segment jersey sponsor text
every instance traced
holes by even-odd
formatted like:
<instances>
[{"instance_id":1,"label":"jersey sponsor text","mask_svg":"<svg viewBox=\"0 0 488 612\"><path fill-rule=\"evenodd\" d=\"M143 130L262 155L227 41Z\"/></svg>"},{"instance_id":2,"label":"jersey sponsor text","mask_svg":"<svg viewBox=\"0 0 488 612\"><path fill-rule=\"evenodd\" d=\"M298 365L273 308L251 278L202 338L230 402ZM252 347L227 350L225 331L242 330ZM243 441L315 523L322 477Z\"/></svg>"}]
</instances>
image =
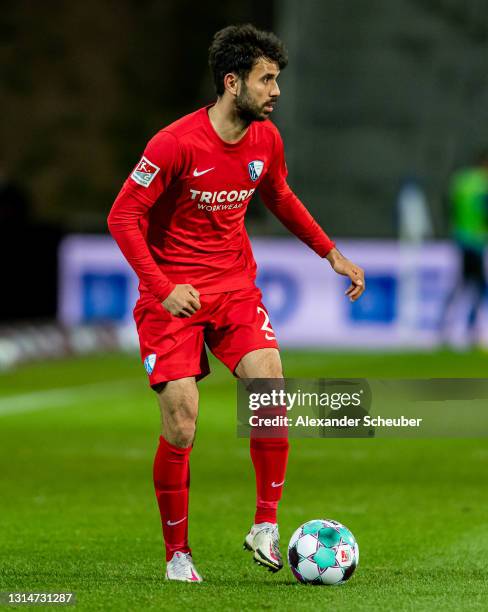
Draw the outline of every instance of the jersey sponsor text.
<instances>
[{"instance_id":1,"label":"jersey sponsor text","mask_svg":"<svg viewBox=\"0 0 488 612\"><path fill-rule=\"evenodd\" d=\"M201 203L206 204L222 203L226 202L231 203L238 202L242 203L252 196L255 191L255 188L248 190L239 190L241 191L233 190L229 191L225 190L212 192L208 191L202 191L190 189L191 196L191 200L196 200Z\"/></svg>"}]
</instances>

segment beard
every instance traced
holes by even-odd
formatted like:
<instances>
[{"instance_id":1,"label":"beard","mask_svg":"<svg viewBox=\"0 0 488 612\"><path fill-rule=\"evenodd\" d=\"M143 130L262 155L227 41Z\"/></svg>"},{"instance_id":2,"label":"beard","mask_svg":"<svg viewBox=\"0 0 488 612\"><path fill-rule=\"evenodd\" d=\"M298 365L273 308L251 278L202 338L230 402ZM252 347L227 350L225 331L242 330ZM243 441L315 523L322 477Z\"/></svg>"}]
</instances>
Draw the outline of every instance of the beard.
<instances>
[{"instance_id":1,"label":"beard","mask_svg":"<svg viewBox=\"0 0 488 612\"><path fill-rule=\"evenodd\" d=\"M236 96L235 105L237 113L241 120L247 124L251 123L253 121L265 121L268 117L269 113L265 113L263 106L256 103L251 96L245 82L243 82L240 93Z\"/></svg>"}]
</instances>

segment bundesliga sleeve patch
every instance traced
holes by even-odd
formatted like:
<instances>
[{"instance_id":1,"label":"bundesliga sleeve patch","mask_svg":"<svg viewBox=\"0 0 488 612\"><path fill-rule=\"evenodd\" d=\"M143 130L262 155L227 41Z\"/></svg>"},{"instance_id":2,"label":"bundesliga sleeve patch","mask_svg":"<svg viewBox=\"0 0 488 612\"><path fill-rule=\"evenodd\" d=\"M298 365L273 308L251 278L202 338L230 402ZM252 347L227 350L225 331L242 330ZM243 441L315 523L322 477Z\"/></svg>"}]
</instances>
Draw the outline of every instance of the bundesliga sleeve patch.
<instances>
[{"instance_id":1,"label":"bundesliga sleeve patch","mask_svg":"<svg viewBox=\"0 0 488 612\"><path fill-rule=\"evenodd\" d=\"M160 168L151 162L145 157L143 156L132 173L131 178L137 183L142 186L147 188L151 183L157 174L160 170Z\"/></svg>"}]
</instances>

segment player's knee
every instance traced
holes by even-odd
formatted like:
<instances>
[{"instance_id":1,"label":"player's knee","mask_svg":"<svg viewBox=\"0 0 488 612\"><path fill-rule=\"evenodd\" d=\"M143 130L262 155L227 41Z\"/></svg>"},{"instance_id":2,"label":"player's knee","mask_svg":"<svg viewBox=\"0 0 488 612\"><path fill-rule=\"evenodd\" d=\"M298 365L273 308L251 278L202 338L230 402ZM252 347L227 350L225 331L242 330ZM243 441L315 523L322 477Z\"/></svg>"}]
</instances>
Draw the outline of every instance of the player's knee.
<instances>
[{"instance_id":1,"label":"player's knee","mask_svg":"<svg viewBox=\"0 0 488 612\"><path fill-rule=\"evenodd\" d=\"M195 436L196 426L195 422L188 421L181 424L173 430L173 443L174 445L182 448L186 448L192 445Z\"/></svg>"},{"instance_id":2,"label":"player's knee","mask_svg":"<svg viewBox=\"0 0 488 612\"><path fill-rule=\"evenodd\" d=\"M169 437L172 444L181 447L187 447L191 445L194 439L196 428L196 423L198 412L198 403L195 398L183 395L178 398L174 398L172 401L161 406L162 414L163 427Z\"/></svg>"},{"instance_id":3,"label":"player's knee","mask_svg":"<svg viewBox=\"0 0 488 612\"><path fill-rule=\"evenodd\" d=\"M267 377L274 379L283 379L283 370L281 360L278 354L273 351L268 357L267 362L266 360Z\"/></svg>"},{"instance_id":4,"label":"player's knee","mask_svg":"<svg viewBox=\"0 0 488 612\"><path fill-rule=\"evenodd\" d=\"M176 446L185 448L192 445L195 436L196 426L196 420L197 414L191 406L184 407L180 404L172 407L166 411L163 417L163 427L167 434L169 441Z\"/></svg>"},{"instance_id":5,"label":"player's knee","mask_svg":"<svg viewBox=\"0 0 488 612\"><path fill-rule=\"evenodd\" d=\"M196 422L198 411L198 402L191 398L180 398L180 399L162 406L163 416L177 424L189 422Z\"/></svg>"},{"instance_id":6,"label":"player's knee","mask_svg":"<svg viewBox=\"0 0 488 612\"><path fill-rule=\"evenodd\" d=\"M282 383L277 382L283 379L283 372L280 360L270 359L263 362L259 374L259 378L273 379L275 385Z\"/></svg>"},{"instance_id":7,"label":"player's knee","mask_svg":"<svg viewBox=\"0 0 488 612\"><path fill-rule=\"evenodd\" d=\"M269 364L268 369L267 377L273 379L282 379L283 377L283 372L282 368L281 363L271 363L273 364Z\"/></svg>"}]
</instances>

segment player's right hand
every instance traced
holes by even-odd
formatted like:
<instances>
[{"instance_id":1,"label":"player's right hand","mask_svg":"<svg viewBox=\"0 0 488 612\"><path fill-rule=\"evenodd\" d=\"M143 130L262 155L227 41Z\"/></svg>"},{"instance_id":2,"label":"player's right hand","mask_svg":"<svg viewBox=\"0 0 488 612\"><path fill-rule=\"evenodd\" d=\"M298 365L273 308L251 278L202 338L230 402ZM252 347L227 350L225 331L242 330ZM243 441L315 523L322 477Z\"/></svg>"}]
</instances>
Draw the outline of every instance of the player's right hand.
<instances>
[{"instance_id":1,"label":"player's right hand","mask_svg":"<svg viewBox=\"0 0 488 612\"><path fill-rule=\"evenodd\" d=\"M179 317L190 317L202 307L199 298L200 294L196 289L189 284L178 284L169 295L162 303L163 307L174 316Z\"/></svg>"}]
</instances>

